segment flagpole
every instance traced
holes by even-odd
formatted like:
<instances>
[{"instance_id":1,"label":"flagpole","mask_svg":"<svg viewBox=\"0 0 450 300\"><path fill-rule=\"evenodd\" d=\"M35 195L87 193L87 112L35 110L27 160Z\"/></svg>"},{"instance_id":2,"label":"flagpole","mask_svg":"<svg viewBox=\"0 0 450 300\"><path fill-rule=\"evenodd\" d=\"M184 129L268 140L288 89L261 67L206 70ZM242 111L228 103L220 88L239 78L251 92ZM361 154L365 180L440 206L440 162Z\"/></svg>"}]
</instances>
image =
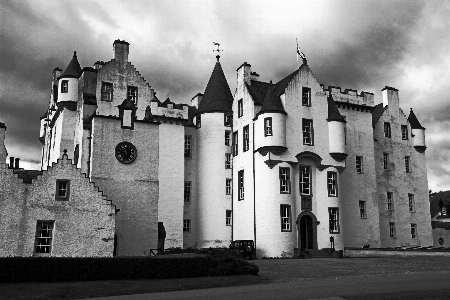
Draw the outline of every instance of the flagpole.
<instances>
[{"instance_id":1,"label":"flagpole","mask_svg":"<svg viewBox=\"0 0 450 300\"><path fill-rule=\"evenodd\" d=\"M298 56L299 56L298 52L299 50L297 38L296 38L297 52L297 66L299 70L299 65Z\"/></svg>"}]
</instances>

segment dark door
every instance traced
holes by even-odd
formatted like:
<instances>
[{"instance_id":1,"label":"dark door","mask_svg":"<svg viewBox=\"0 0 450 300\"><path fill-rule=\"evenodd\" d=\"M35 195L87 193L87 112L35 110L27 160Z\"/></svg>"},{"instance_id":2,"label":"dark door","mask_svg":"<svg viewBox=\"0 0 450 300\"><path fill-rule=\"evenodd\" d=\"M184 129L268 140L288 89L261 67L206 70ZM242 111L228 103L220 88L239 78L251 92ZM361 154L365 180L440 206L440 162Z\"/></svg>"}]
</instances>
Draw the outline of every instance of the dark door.
<instances>
[{"instance_id":1,"label":"dark door","mask_svg":"<svg viewBox=\"0 0 450 300\"><path fill-rule=\"evenodd\" d=\"M310 216L304 215L300 220L300 230L301 244L301 248L312 249L313 249L313 234L312 219Z\"/></svg>"}]
</instances>

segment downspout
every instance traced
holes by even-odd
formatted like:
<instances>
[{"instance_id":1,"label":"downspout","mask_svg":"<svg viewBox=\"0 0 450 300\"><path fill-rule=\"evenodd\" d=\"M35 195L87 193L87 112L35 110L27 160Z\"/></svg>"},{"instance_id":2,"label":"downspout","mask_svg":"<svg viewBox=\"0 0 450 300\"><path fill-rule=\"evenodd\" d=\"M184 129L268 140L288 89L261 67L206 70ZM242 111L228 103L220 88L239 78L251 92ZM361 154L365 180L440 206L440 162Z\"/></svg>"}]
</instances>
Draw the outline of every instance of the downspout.
<instances>
[{"instance_id":1,"label":"downspout","mask_svg":"<svg viewBox=\"0 0 450 300\"><path fill-rule=\"evenodd\" d=\"M232 216L231 214L232 219L231 226L231 241L234 241L234 192L233 179L234 179L233 175L234 169L234 155L231 164L231 208ZM231 120L230 142L231 142L233 133L233 117ZM230 152L230 159L232 159L232 156Z\"/></svg>"},{"instance_id":2,"label":"downspout","mask_svg":"<svg viewBox=\"0 0 450 300\"><path fill-rule=\"evenodd\" d=\"M254 245L255 249L257 249L256 236L256 193L255 172L255 124L253 120L253 134L252 132L253 138L253 181L253 192L254 198L253 196L254 206Z\"/></svg>"}]
</instances>

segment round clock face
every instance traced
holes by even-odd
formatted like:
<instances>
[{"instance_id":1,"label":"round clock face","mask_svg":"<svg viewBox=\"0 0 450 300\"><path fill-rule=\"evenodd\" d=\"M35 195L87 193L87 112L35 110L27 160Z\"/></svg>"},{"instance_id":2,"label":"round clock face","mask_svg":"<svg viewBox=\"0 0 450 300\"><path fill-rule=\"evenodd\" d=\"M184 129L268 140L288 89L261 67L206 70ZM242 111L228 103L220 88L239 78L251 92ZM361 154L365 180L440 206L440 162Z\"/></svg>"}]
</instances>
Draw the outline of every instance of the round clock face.
<instances>
[{"instance_id":1,"label":"round clock face","mask_svg":"<svg viewBox=\"0 0 450 300\"><path fill-rule=\"evenodd\" d=\"M131 143L127 142L121 142L116 146L115 151L115 155L118 161L122 163L127 164L131 163L136 159L137 155L137 150L135 146Z\"/></svg>"}]
</instances>

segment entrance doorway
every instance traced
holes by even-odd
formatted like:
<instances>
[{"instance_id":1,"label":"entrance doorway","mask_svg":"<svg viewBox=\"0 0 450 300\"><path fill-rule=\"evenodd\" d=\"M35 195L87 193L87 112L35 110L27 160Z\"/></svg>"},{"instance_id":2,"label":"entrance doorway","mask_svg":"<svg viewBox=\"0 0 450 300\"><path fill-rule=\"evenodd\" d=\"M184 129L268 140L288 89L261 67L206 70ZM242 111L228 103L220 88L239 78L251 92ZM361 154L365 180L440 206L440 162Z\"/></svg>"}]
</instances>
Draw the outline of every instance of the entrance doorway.
<instances>
[{"instance_id":1,"label":"entrance doorway","mask_svg":"<svg viewBox=\"0 0 450 300\"><path fill-rule=\"evenodd\" d=\"M298 231L298 247L305 249L317 249L317 220L313 213L309 212L303 212L297 217Z\"/></svg>"}]
</instances>

